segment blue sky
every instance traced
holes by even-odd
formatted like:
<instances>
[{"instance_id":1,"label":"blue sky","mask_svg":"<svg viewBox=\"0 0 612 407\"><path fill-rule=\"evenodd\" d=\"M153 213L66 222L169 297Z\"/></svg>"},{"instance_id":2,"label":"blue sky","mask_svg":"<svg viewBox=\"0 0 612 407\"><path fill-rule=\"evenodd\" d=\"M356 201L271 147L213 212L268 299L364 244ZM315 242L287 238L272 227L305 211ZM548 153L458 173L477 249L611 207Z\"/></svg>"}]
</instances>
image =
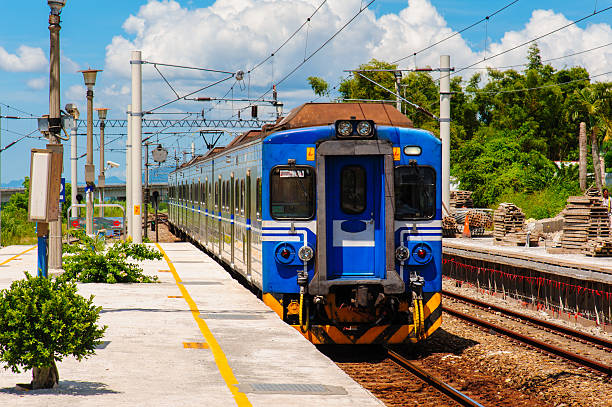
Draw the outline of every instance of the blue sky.
<instances>
[{"instance_id":1,"label":"blue sky","mask_svg":"<svg viewBox=\"0 0 612 407\"><path fill-rule=\"evenodd\" d=\"M123 118L129 98L129 50L142 48L144 58L161 62L235 70L248 68L264 57L304 20L321 0L194 0L83 1L69 0L62 14L61 48L62 52L62 106L69 102L76 103L84 116L85 95L81 76L76 70L91 67L104 69L96 86L96 106L111 107L109 118ZM313 98L304 78L310 75L320 75L335 84L343 71L373 58L392 60L404 56L472 23L503 6L510 1L392 0L376 0L347 30L279 87L279 95L289 109ZM0 102L36 115L45 114L48 109L48 7L45 0L3 3L3 23L0 27ZM453 66L468 64L482 58L486 40L488 55L587 14L612 5L611 1L533 1L521 0L483 24L477 26L430 52L418 56L417 63L434 65L441 53L450 53ZM360 0L330 0L312 20L307 32L302 32L272 61L253 73L251 92L259 94L327 38L360 7ZM612 10L589 19L571 31L540 43L544 57L557 57L612 41ZM28 156L31 148L44 146L44 140L27 139L2 153L2 182L21 178L29 172ZM144 103L145 108L170 99L172 94L156 74L145 66ZM594 75L612 65L612 46L597 52L558 62L558 66L584 64ZM2 146L35 129L35 121L2 119ZM179 71L164 71L179 90L186 92L215 77L194 77ZM193 140L198 150L203 146L199 136L185 135L177 140L167 136L163 141L171 150L188 148ZM493 66L524 62L526 48L490 62ZM106 158L123 164L122 140L110 146ZM211 117L227 117L236 113L228 103L212 112ZM199 111L203 106L183 103L170 106L169 111ZM211 89L209 96L220 96L228 90L229 84ZM246 86L237 86L233 96L247 96ZM1 104L4 115L24 115ZM124 129L107 129L110 138L119 137ZM65 174L69 174L68 160L69 146L65 143ZM79 138L79 153L84 152L85 137ZM110 174L122 177L123 166Z\"/></svg>"}]
</instances>

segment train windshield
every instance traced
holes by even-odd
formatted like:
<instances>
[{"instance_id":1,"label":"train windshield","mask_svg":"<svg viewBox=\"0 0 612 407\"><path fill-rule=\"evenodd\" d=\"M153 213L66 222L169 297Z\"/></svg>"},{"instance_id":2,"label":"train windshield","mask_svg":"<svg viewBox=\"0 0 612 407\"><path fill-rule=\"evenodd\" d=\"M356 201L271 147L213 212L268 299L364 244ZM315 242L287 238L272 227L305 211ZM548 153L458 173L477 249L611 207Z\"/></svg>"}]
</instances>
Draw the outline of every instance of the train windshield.
<instances>
[{"instance_id":1,"label":"train windshield","mask_svg":"<svg viewBox=\"0 0 612 407\"><path fill-rule=\"evenodd\" d=\"M309 219L313 217L315 209L314 172L313 167L303 166L280 166L273 168L270 179L270 209L272 218L277 219Z\"/></svg>"},{"instance_id":2,"label":"train windshield","mask_svg":"<svg viewBox=\"0 0 612 407\"><path fill-rule=\"evenodd\" d=\"M407 166L400 166L395 168L395 216L397 220L431 219L435 216L436 202L436 174L434 169L427 166L409 165Z\"/></svg>"}]
</instances>

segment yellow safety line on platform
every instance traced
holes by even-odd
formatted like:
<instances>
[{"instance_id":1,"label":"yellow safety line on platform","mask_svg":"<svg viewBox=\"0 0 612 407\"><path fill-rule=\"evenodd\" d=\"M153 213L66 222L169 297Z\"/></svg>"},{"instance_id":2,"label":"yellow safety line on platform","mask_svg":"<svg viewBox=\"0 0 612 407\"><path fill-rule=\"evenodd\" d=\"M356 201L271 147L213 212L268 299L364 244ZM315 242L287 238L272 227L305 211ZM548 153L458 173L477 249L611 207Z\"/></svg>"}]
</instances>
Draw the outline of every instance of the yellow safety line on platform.
<instances>
[{"instance_id":1,"label":"yellow safety line on platform","mask_svg":"<svg viewBox=\"0 0 612 407\"><path fill-rule=\"evenodd\" d=\"M9 262L26 253L32 250L37 247L36 245L8 259L1 263L0 262L0 266L1 266Z\"/></svg>"},{"instance_id":2,"label":"yellow safety line on platform","mask_svg":"<svg viewBox=\"0 0 612 407\"><path fill-rule=\"evenodd\" d=\"M192 313L192 315L198 325L212 352L219 370L227 386L234 397L236 402L239 407L248 406L252 406L246 395L238 390L237 386L238 382L232 370L224 353L204 320L200 317L200 313L197 306L185 287L181 284L181 280L173 264L167 254L157 242L156 245L163 255L178 286Z\"/></svg>"}]
</instances>

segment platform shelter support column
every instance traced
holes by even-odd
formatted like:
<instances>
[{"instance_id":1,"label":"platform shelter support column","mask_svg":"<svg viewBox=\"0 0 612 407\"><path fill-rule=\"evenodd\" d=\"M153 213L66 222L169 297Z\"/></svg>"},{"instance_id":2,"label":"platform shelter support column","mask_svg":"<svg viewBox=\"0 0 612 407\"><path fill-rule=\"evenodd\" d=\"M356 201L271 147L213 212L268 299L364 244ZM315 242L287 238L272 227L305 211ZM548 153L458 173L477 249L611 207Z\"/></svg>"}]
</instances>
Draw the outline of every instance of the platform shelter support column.
<instances>
[{"instance_id":1,"label":"platform shelter support column","mask_svg":"<svg viewBox=\"0 0 612 407\"><path fill-rule=\"evenodd\" d=\"M132 124L131 115L131 105L128 105L127 118L127 130L126 153L126 210L126 226L127 234L129 237L133 236L132 227L133 223L131 214L133 214L132 199L132 167L131 163L132 157L132 135L131 122Z\"/></svg>"}]
</instances>

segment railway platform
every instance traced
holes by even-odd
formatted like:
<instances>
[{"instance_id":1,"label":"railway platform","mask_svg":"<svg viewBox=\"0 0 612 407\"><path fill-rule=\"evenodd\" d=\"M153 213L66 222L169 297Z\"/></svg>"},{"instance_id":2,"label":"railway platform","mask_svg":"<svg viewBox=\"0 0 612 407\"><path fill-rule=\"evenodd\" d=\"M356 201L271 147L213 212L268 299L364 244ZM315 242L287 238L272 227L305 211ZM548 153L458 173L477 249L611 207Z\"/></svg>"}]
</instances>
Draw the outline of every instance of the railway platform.
<instances>
[{"instance_id":1,"label":"railway platform","mask_svg":"<svg viewBox=\"0 0 612 407\"><path fill-rule=\"evenodd\" d=\"M276 314L230 276L220 265L189 243L169 243L159 245L166 255L165 260L142 263L145 273L159 276L160 284L79 284L79 291L83 296L95 295L94 303L103 307L101 323L108 326L103 343L94 356L81 362L68 357L58 364L60 383L56 389L31 391L18 390L15 383L29 383L32 372L14 373L0 368L0 405L23 406L69 405L86 406L133 406L140 405L163 406L192 405L217 406L379 406L383 404L353 380L291 327L282 322ZM34 273L36 261L35 247L11 246L0 250L0 289L7 288L13 280L22 278L24 270Z\"/></svg>"}]
</instances>

